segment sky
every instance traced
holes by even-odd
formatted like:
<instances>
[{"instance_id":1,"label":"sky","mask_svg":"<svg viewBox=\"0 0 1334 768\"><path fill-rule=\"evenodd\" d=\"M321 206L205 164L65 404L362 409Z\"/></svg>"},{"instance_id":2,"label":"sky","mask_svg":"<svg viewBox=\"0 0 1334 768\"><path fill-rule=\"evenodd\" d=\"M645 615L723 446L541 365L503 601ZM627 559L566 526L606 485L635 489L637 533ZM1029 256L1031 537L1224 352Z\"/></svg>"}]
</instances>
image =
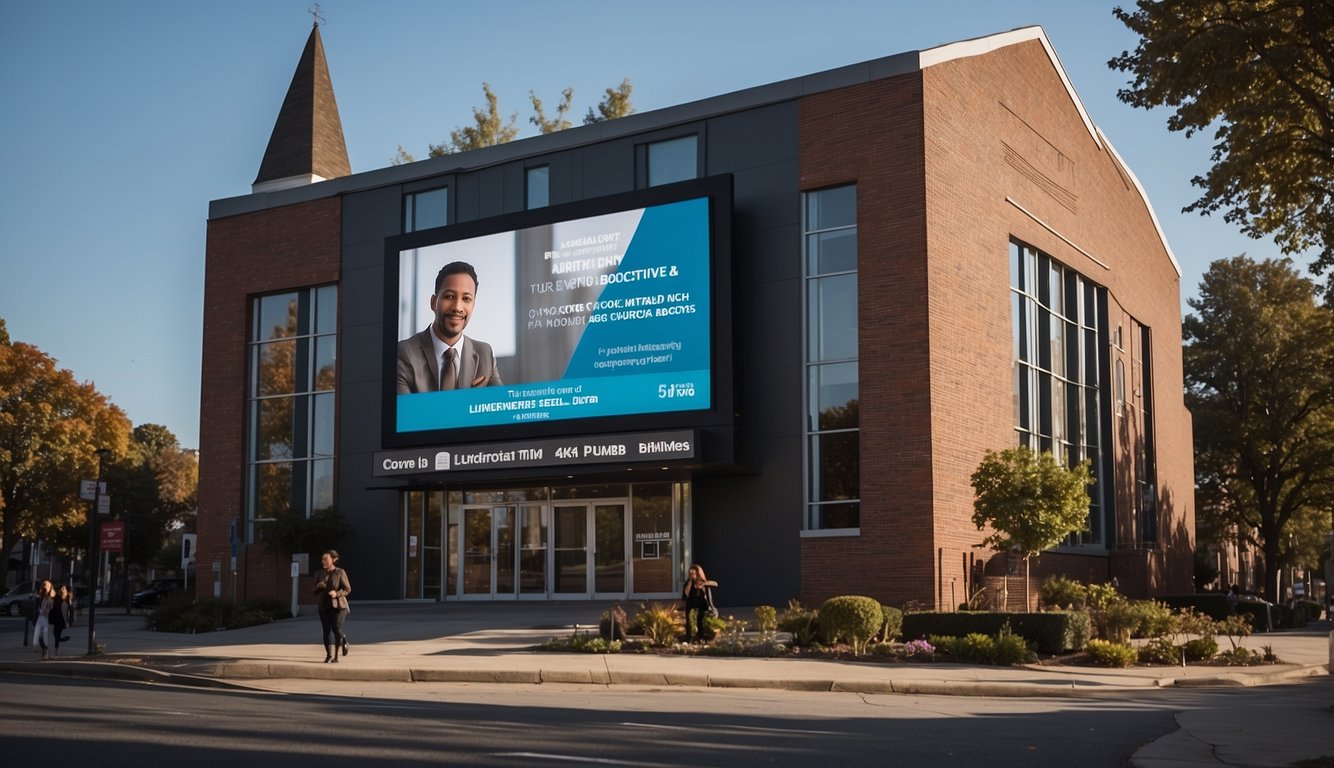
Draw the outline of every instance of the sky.
<instances>
[{"instance_id":1,"label":"sky","mask_svg":"<svg viewBox=\"0 0 1334 768\"><path fill-rule=\"evenodd\" d=\"M123 409L134 424L159 423L173 430L183 447L208 450L208 436L198 432L206 221L209 201L248 194L312 21L310 0L47 2L0 0L0 313L13 340L34 344ZM1189 179L1208 170L1212 136L1168 132L1168 110L1134 110L1115 97L1129 78L1106 63L1138 42L1099 0L822 0L818 3L769 0L577 1L325 0L319 4L322 36L354 174L387 166L399 145L418 157L471 119L471 108L484 102L480 83L489 82L506 114L518 111L522 137L533 135L527 92L534 90L551 112L565 87L574 87L574 116L579 117L611 87L630 77L637 111L653 110L899 53L1033 25L1042 25L1086 110L1142 182L1183 272L1183 313L1211 261L1244 253L1258 259L1280 255L1272 241L1250 239L1220 217L1180 212L1200 195Z\"/></svg>"}]
</instances>

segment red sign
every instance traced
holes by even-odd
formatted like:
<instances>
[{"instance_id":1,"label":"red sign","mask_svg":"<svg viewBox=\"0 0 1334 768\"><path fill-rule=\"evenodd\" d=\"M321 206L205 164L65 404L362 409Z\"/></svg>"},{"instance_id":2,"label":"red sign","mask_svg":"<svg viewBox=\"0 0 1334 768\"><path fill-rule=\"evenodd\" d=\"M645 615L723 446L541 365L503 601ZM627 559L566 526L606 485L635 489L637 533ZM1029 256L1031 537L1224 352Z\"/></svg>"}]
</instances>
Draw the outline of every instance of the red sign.
<instances>
[{"instance_id":1,"label":"red sign","mask_svg":"<svg viewBox=\"0 0 1334 768\"><path fill-rule=\"evenodd\" d=\"M106 521L100 526L102 551L111 552L122 552L124 548L124 537L125 525L124 521Z\"/></svg>"}]
</instances>

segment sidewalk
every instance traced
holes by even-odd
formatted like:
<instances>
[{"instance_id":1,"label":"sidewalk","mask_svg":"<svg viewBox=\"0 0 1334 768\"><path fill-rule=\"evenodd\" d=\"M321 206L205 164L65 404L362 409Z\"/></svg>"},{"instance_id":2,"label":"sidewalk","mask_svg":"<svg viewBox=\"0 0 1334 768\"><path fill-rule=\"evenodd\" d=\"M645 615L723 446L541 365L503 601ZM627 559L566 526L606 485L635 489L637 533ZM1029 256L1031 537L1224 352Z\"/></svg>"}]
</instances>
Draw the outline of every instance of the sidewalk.
<instances>
[{"instance_id":1,"label":"sidewalk","mask_svg":"<svg viewBox=\"0 0 1334 768\"><path fill-rule=\"evenodd\" d=\"M86 659L87 626L75 626L59 660L39 663L36 648L22 646L22 619L0 619L0 669L70 674L106 673L109 665L147 668L161 674L234 681L288 678L361 681L563 683L699 686L892 693L918 693L1002 696L1087 695L1128 690L1210 685L1247 686L1284 682L1327 673L1329 622L1313 623L1308 629L1251 636L1244 643L1250 649L1270 645L1283 664L1252 667L1142 667L1127 669L1040 666L992 667L934 663L919 664L638 654L572 654L535 652L531 648L549 638L570 636L576 626L595 632L603 603L357 603L346 627L352 651L336 665L324 665L318 620L308 608L296 618L244 629L189 635L145 631L141 615L128 616L115 609L101 609L96 617L97 642L107 649L96 661Z\"/></svg>"},{"instance_id":2,"label":"sidewalk","mask_svg":"<svg viewBox=\"0 0 1334 768\"><path fill-rule=\"evenodd\" d=\"M86 660L87 625L74 626L59 660L40 662L35 648L22 646L22 619L0 619L0 671L126 679L193 685L261 687L266 680L625 685L776 689L884 694L889 693L1007 697L1119 697L1128 693L1197 686L1259 686L1307 680L1332 691L1324 706L1334 705L1334 681L1329 676L1330 623L1322 620L1303 629L1250 636L1243 645L1257 650L1268 644L1283 664L1250 667L1142 667L1127 669L1039 666L989 667L936 663L923 664L636 654L576 654L536 652L531 648L549 638L569 636L577 628L594 632L605 603L407 603L356 604L346 626L352 651L337 664L324 664L318 619L308 607L296 618L244 629L187 635L147 632L142 617L107 608L97 612L97 642L107 650L95 660ZM1141 766L1288 765L1274 760L1274 741L1300 721L1315 726L1285 739L1317 754L1334 755L1334 732L1328 712L1296 711L1296 704L1240 712L1250 729L1178 715L1184 729L1139 750L1132 762ZM1230 749L1249 758L1220 761L1218 744L1236 741Z\"/></svg>"}]
</instances>

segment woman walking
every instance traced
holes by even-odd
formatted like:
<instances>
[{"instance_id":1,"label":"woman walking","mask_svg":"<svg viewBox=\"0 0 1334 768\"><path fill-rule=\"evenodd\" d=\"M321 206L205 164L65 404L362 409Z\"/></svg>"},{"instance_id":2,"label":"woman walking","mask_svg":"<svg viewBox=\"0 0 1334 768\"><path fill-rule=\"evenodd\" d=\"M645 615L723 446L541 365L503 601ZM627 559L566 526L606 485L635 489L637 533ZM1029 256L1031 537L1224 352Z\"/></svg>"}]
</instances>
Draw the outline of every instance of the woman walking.
<instances>
[{"instance_id":1,"label":"woman walking","mask_svg":"<svg viewBox=\"0 0 1334 768\"><path fill-rule=\"evenodd\" d=\"M53 609L55 601L55 594L51 580L44 580L36 597L38 604L33 637L34 643L40 646L42 661L53 657L50 646L52 645L50 615Z\"/></svg>"},{"instance_id":2,"label":"woman walking","mask_svg":"<svg viewBox=\"0 0 1334 768\"><path fill-rule=\"evenodd\" d=\"M61 644L69 639L65 632L74 622L73 598L71 589L66 585L62 584L55 598L55 602L48 617L54 642L52 656L57 656Z\"/></svg>"},{"instance_id":3,"label":"woman walking","mask_svg":"<svg viewBox=\"0 0 1334 768\"><path fill-rule=\"evenodd\" d=\"M347 596L351 590L351 584L346 572L336 565L339 558L337 551L332 549L323 553L321 560L323 569L315 586L315 591L319 596L319 613L323 634L323 642L326 653L325 663L338 663L340 646L343 657L348 654L348 640L342 629L345 620L350 610Z\"/></svg>"}]
</instances>

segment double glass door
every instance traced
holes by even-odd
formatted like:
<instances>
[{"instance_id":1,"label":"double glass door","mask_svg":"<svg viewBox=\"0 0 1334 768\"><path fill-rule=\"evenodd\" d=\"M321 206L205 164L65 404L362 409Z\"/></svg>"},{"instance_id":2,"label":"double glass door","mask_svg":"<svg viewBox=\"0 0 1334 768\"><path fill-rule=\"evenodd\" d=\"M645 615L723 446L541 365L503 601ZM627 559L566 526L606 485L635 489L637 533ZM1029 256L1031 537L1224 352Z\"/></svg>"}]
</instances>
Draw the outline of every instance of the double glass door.
<instances>
[{"instance_id":1,"label":"double glass door","mask_svg":"<svg viewBox=\"0 0 1334 768\"><path fill-rule=\"evenodd\" d=\"M465 506L462 511L462 529L461 596L482 599L501 599L521 597L623 597L627 595L627 503L623 500L482 506Z\"/></svg>"}]
</instances>

